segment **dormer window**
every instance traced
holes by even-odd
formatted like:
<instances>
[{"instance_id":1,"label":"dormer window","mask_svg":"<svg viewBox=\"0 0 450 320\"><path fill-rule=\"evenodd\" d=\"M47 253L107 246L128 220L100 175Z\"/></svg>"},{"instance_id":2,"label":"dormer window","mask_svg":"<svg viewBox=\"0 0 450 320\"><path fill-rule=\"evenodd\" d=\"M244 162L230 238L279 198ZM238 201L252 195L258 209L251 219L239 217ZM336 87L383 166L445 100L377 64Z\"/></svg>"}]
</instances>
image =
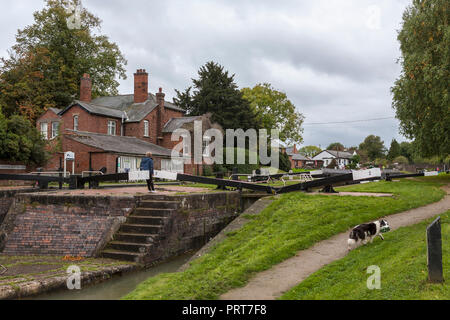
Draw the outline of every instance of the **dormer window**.
<instances>
[{"instance_id":1,"label":"dormer window","mask_svg":"<svg viewBox=\"0 0 450 320\"><path fill-rule=\"evenodd\" d=\"M108 135L115 136L116 134L116 121L108 121Z\"/></svg>"},{"instance_id":2,"label":"dormer window","mask_svg":"<svg viewBox=\"0 0 450 320\"><path fill-rule=\"evenodd\" d=\"M144 123L144 137L149 137L149 121L145 120Z\"/></svg>"},{"instance_id":3,"label":"dormer window","mask_svg":"<svg viewBox=\"0 0 450 320\"><path fill-rule=\"evenodd\" d=\"M73 129L74 131L78 131L79 125L79 119L78 115L75 115L73 118Z\"/></svg>"}]
</instances>

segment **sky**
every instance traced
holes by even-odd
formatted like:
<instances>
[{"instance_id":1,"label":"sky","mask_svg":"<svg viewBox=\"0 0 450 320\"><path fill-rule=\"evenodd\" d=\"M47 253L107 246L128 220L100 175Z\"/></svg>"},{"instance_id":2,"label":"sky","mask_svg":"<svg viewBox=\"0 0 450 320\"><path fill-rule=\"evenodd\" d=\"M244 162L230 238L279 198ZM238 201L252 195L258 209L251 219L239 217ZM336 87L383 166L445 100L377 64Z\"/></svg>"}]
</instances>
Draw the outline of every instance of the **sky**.
<instances>
[{"instance_id":1,"label":"sky","mask_svg":"<svg viewBox=\"0 0 450 320\"><path fill-rule=\"evenodd\" d=\"M313 1L287 0L278 1L256 0L170 0L160 1L138 0L83 0L82 5L103 20L101 32L118 44L128 63L126 67L128 78L120 81L119 93L124 94L133 93L133 73L138 69L146 69L149 74L149 90L156 93L159 87L163 87L167 99L171 101L175 94L175 89L182 90L192 85L192 78L197 78L198 69L208 61L215 61L235 76L235 81L240 88L254 86L259 83L270 83L275 89L283 91L305 117L303 145L315 145L325 148L332 142L340 142L349 147L358 145L370 134L379 135L388 148L393 137L401 142L407 140L399 134L399 124L395 117L390 89L400 74L401 66L397 63L400 53L397 32L401 28L402 14L412 0L317 0ZM14 44L17 30L33 23L33 12L44 7L44 0L17 0L8 2L0 13L0 56L7 56L7 50ZM392 118L383 120L321 125L317 123L343 122L381 118Z\"/></svg>"}]
</instances>

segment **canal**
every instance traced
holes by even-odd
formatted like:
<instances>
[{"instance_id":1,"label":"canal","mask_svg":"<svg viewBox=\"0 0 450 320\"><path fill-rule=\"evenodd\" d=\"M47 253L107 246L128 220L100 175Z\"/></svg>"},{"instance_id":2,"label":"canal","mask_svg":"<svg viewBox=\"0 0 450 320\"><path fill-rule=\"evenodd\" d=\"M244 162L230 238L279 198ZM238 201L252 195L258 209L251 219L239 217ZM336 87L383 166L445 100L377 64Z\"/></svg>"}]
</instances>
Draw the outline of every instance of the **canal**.
<instances>
[{"instance_id":1,"label":"canal","mask_svg":"<svg viewBox=\"0 0 450 320\"><path fill-rule=\"evenodd\" d=\"M104 282L83 288L80 290L68 290L58 291L40 295L35 297L31 297L25 300L118 300L134 290L138 285L149 278L162 273L170 273L175 272L192 257L192 254L187 254L176 258L164 263L148 269L127 274L120 276L116 276L111 279Z\"/></svg>"}]
</instances>

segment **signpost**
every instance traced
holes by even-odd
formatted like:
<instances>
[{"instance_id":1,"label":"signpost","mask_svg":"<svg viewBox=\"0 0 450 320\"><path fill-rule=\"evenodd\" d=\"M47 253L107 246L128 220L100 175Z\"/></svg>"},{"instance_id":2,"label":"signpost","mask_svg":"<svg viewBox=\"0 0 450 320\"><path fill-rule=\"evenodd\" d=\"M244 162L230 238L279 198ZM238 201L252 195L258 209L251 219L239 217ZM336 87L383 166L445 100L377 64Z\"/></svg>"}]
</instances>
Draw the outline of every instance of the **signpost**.
<instances>
[{"instance_id":1,"label":"signpost","mask_svg":"<svg viewBox=\"0 0 450 320\"><path fill-rule=\"evenodd\" d=\"M67 161L72 161L72 175L76 174L75 173L75 153L69 151L64 153L64 177L66 177L66 173Z\"/></svg>"},{"instance_id":2,"label":"signpost","mask_svg":"<svg viewBox=\"0 0 450 320\"><path fill-rule=\"evenodd\" d=\"M427 250L428 272L428 281L435 283L442 283L444 280L443 275L442 252L442 245L441 226L440 222L441 218L439 216L432 224L427 227Z\"/></svg>"}]
</instances>

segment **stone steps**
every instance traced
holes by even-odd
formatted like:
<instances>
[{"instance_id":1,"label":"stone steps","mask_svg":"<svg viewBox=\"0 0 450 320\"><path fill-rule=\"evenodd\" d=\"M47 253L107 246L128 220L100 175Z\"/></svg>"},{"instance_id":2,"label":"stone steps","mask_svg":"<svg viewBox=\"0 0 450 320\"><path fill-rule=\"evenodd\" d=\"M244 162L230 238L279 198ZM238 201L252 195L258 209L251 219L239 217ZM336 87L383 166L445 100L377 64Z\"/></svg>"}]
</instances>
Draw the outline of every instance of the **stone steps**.
<instances>
[{"instance_id":1,"label":"stone steps","mask_svg":"<svg viewBox=\"0 0 450 320\"><path fill-rule=\"evenodd\" d=\"M121 250L114 250L108 249L110 250L106 250L102 251L101 255L103 258L114 259L124 261L139 262L142 255L141 253L123 251Z\"/></svg>"},{"instance_id":2,"label":"stone steps","mask_svg":"<svg viewBox=\"0 0 450 320\"><path fill-rule=\"evenodd\" d=\"M161 225L157 225L139 224L135 224L125 223L120 227L119 231L122 232L143 233L156 233L158 234L161 230L163 226Z\"/></svg>"},{"instance_id":3,"label":"stone steps","mask_svg":"<svg viewBox=\"0 0 450 320\"><path fill-rule=\"evenodd\" d=\"M154 244L148 243L137 243L133 242L117 241L113 241L108 244L106 250L116 250L130 252L142 253L146 253L153 245Z\"/></svg>"},{"instance_id":4,"label":"stone steps","mask_svg":"<svg viewBox=\"0 0 450 320\"><path fill-rule=\"evenodd\" d=\"M120 260L138 262L142 262L143 257L147 254L151 252L153 246L161 237L165 226L169 220L171 215L180 207L180 203L176 201L153 200L144 200L140 202L139 206L127 219L125 223L121 225L118 231L114 236L114 240L108 243L106 247L102 252L102 257Z\"/></svg>"},{"instance_id":5,"label":"stone steps","mask_svg":"<svg viewBox=\"0 0 450 320\"><path fill-rule=\"evenodd\" d=\"M140 224L159 225L164 225L167 220L169 219L168 217L150 216L142 216L134 215L130 217L129 216L128 221L132 224Z\"/></svg>"},{"instance_id":6,"label":"stone steps","mask_svg":"<svg viewBox=\"0 0 450 320\"><path fill-rule=\"evenodd\" d=\"M177 209L181 206L179 201L170 201L150 200L143 200L142 202L141 200L139 207L141 208L160 209Z\"/></svg>"},{"instance_id":7,"label":"stone steps","mask_svg":"<svg viewBox=\"0 0 450 320\"><path fill-rule=\"evenodd\" d=\"M126 233L120 232L115 235L115 240L120 241L137 243L141 243L145 244L149 243L153 243L154 239L158 236L157 234L153 234L133 233Z\"/></svg>"},{"instance_id":8,"label":"stone steps","mask_svg":"<svg viewBox=\"0 0 450 320\"><path fill-rule=\"evenodd\" d=\"M137 208L134 213L137 216L147 216L168 217L172 215L175 211L174 209L162 209L142 208Z\"/></svg>"}]
</instances>

